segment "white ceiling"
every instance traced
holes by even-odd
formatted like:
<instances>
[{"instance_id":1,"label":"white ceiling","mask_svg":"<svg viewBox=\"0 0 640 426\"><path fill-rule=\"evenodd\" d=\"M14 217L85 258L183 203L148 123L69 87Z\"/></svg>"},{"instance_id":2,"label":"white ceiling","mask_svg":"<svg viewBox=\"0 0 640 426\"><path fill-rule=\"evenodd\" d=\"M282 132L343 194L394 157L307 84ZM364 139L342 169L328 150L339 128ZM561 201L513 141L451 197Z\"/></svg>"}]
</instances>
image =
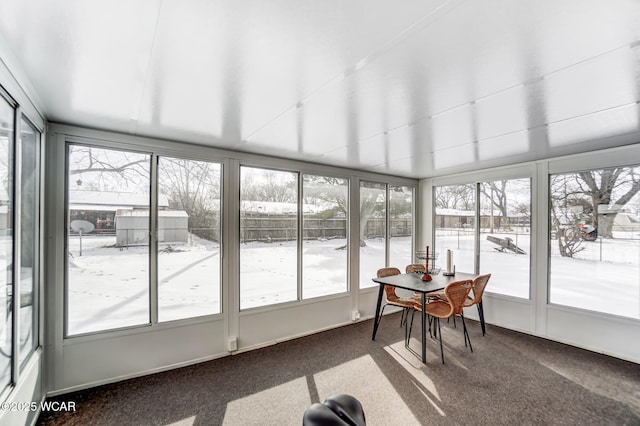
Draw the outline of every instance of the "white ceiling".
<instances>
[{"instance_id":1,"label":"white ceiling","mask_svg":"<svg viewBox=\"0 0 640 426\"><path fill-rule=\"evenodd\" d=\"M448 0L132 0L0 0L0 42L14 54L47 120L147 136L419 178L640 142L640 2L636 0Z\"/></svg>"}]
</instances>

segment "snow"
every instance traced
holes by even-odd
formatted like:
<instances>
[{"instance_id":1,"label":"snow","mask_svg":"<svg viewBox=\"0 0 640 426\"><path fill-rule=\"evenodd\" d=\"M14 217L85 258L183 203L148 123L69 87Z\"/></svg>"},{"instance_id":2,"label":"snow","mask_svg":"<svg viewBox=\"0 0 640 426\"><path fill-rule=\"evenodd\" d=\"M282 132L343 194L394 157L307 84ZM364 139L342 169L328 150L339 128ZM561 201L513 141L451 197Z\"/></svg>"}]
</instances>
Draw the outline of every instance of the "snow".
<instances>
[{"instance_id":1,"label":"snow","mask_svg":"<svg viewBox=\"0 0 640 426\"><path fill-rule=\"evenodd\" d=\"M69 239L68 310L68 334L77 334L149 323L149 259L147 246L116 247L114 236L83 236L83 254L79 256L79 237L71 235ZM602 239L585 243L585 249L573 258L560 258L552 240L550 265L551 275L549 298L552 303L640 319L640 238L634 239ZM159 246L158 267L158 291L159 321L165 321L220 313L220 248L218 244L191 235L187 243L163 243ZM240 244L240 308L245 309L297 300L297 241L271 243L255 242ZM344 239L303 241L303 299L347 292L348 250ZM493 273L486 292L525 298L529 297L530 256L495 250L496 245L486 240L487 233L482 232L480 244L481 272ZM473 272L473 234L463 230L437 236L438 251L444 253L448 247L454 251L454 263L458 272ZM367 246L360 248L360 288L374 286L371 279L384 264L385 240L379 238L367 240ZM409 236L391 239L391 263L402 271L413 258ZM531 253L529 233L501 234L489 234L502 238L508 236L527 253ZM602 303L603 295L607 295L607 303Z\"/></svg>"}]
</instances>

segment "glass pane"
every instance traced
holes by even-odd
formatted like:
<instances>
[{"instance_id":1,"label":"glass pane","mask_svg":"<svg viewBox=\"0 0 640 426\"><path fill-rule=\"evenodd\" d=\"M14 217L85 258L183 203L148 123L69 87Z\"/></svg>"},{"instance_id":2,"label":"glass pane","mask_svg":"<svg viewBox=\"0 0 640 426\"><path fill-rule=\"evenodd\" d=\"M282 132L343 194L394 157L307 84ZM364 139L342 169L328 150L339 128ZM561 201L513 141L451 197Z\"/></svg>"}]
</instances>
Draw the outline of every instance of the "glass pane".
<instances>
[{"instance_id":1,"label":"glass pane","mask_svg":"<svg viewBox=\"0 0 640 426\"><path fill-rule=\"evenodd\" d=\"M68 149L68 192L67 285L67 334L71 335L149 323L149 257L150 155L75 145L70 145Z\"/></svg>"},{"instance_id":2,"label":"glass pane","mask_svg":"<svg viewBox=\"0 0 640 426\"><path fill-rule=\"evenodd\" d=\"M240 208L241 219L240 228L241 247L240 252L240 308L243 309L274 304L298 299L297 288L297 252L298 206L297 173L241 167Z\"/></svg>"},{"instance_id":3,"label":"glass pane","mask_svg":"<svg viewBox=\"0 0 640 426\"><path fill-rule=\"evenodd\" d=\"M376 285L371 279L376 276L377 270L386 266L386 184L381 184L362 181L360 187L360 287L364 288Z\"/></svg>"},{"instance_id":4,"label":"glass pane","mask_svg":"<svg viewBox=\"0 0 640 426\"><path fill-rule=\"evenodd\" d=\"M220 174L221 168L219 164L200 161L160 157L158 168L158 321L166 321L220 313Z\"/></svg>"},{"instance_id":5,"label":"glass pane","mask_svg":"<svg viewBox=\"0 0 640 426\"><path fill-rule=\"evenodd\" d=\"M344 179L323 176L305 175L303 179L303 291L303 298L309 298L347 291L348 251L347 231L348 227L348 181Z\"/></svg>"},{"instance_id":6,"label":"glass pane","mask_svg":"<svg viewBox=\"0 0 640 426\"><path fill-rule=\"evenodd\" d=\"M463 185L440 186L434 188L435 222L434 226L435 234L435 252L438 256L437 265L446 268L446 264L441 263L446 260L447 250L452 250L455 270L461 272L474 273L475 267L474 256L475 234L475 207L476 193L474 184L461 184Z\"/></svg>"},{"instance_id":7,"label":"glass pane","mask_svg":"<svg viewBox=\"0 0 640 426\"><path fill-rule=\"evenodd\" d=\"M480 273L492 273L491 279L486 291L523 298L529 298L530 256L531 188L530 179L514 179L480 183Z\"/></svg>"},{"instance_id":8,"label":"glass pane","mask_svg":"<svg viewBox=\"0 0 640 426\"><path fill-rule=\"evenodd\" d=\"M13 165L14 109L0 97L0 244L0 286L0 391L11 383L12 347L12 322L13 286L12 275L13 253Z\"/></svg>"},{"instance_id":9,"label":"glass pane","mask_svg":"<svg viewBox=\"0 0 640 426\"><path fill-rule=\"evenodd\" d=\"M38 284L38 254L39 248L38 229L39 207L39 132L35 129L23 118L20 127L21 161L21 181L20 188L21 194L20 201L21 207L20 230L20 257L21 261L20 282L20 344L19 357L21 366L38 345L38 323L37 310L34 306Z\"/></svg>"},{"instance_id":10,"label":"glass pane","mask_svg":"<svg viewBox=\"0 0 640 426\"><path fill-rule=\"evenodd\" d=\"M389 208L390 228L389 232L390 248L390 265L398 268L404 273L407 264L413 263L412 243L413 223L413 188L405 186L389 186Z\"/></svg>"},{"instance_id":11,"label":"glass pane","mask_svg":"<svg viewBox=\"0 0 640 426\"><path fill-rule=\"evenodd\" d=\"M551 226L550 277L549 299L552 303L633 318L640 319L640 166L624 167L560 174L550 176L550 222ZM605 296L607 303L602 303Z\"/></svg>"}]
</instances>

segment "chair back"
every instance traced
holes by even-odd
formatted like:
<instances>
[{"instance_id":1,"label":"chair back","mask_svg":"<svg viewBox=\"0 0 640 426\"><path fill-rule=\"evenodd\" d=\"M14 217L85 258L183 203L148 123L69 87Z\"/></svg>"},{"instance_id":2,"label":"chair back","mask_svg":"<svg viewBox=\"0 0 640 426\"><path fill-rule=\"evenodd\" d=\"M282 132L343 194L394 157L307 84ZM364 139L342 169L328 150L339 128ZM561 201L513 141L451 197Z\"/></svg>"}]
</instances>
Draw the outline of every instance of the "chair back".
<instances>
[{"instance_id":1,"label":"chair back","mask_svg":"<svg viewBox=\"0 0 640 426\"><path fill-rule=\"evenodd\" d=\"M465 300L467 300L468 296L473 284L473 280L462 280L453 282L447 285L444 291L448 301L451 306L451 315L458 315L461 313L464 306Z\"/></svg>"},{"instance_id":2,"label":"chair back","mask_svg":"<svg viewBox=\"0 0 640 426\"><path fill-rule=\"evenodd\" d=\"M481 275L477 277L473 280L473 301L471 305L477 304L482 301L483 293L490 278L492 274L487 274L485 275Z\"/></svg>"},{"instance_id":3,"label":"chair back","mask_svg":"<svg viewBox=\"0 0 640 426\"><path fill-rule=\"evenodd\" d=\"M396 275L400 275L401 273L399 269L394 267L389 267L385 268L378 269L377 273L377 277L379 278ZM385 296L388 301L393 301L399 299L395 291L395 287L387 285L384 286Z\"/></svg>"},{"instance_id":4,"label":"chair back","mask_svg":"<svg viewBox=\"0 0 640 426\"><path fill-rule=\"evenodd\" d=\"M385 267L387 268L382 268L378 269L377 273L377 277L379 278L401 274L400 270L398 268L392 267Z\"/></svg>"},{"instance_id":5,"label":"chair back","mask_svg":"<svg viewBox=\"0 0 640 426\"><path fill-rule=\"evenodd\" d=\"M419 272L424 273L426 270L425 264L422 264L417 263L413 264L410 264L406 266L406 273L415 273Z\"/></svg>"}]
</instances>

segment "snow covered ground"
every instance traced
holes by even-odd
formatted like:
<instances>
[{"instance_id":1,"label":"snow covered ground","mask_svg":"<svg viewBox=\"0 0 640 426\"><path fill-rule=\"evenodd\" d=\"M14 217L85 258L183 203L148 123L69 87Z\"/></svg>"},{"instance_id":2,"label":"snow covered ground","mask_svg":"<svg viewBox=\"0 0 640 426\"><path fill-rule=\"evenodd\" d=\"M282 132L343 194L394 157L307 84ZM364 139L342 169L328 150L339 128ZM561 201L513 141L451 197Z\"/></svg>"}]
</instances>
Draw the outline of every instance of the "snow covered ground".
<instances>
[{"instance_id":1,"label":"snow covered ground","mask_svg":"<svg viewBox=\"0 0 640 426\"><path fill-rule=\"evenodd\" d=\"M79 237L70 236L68 289L69 335L149 323L149 259L147 246L115 248L115 237L101 236L83 236L83 254L79 256ZM633 318L640 318L640 239L605 239L594 242L585 242L586 249L573 259L560 257L552 242L550 299L552 303L608 312ZM220 266L218 245L192 236L190 243L161 244L158 262L158 289L159 321L165 321L220 312ZM297 300L297 273L296 242L286 242L242 244L240 256L240 302L242 309ZM347 249L341 249L346 243L345 239L303 241L303 297L308 298L347 291ZM519 297L529 298L529 256L494 250L495 246L484 237L481 241L481 272L491 272L492 276L487 291ZM372 286L371 278L384 263L384 239L370 239L360 251L361 286ZM439 251L454 250L454 262L458 271L471 272L473 236L451 236L438 238ZM413 259L409 238L394 238L392 262L403 262L395 266L402 270ZM516 244L530 254L529 235L519 234ZM442 253L437 263L442 267L445 257ZM602 304L603 294L607 295L608 304Z\"/></svg>"}]
</instances>

